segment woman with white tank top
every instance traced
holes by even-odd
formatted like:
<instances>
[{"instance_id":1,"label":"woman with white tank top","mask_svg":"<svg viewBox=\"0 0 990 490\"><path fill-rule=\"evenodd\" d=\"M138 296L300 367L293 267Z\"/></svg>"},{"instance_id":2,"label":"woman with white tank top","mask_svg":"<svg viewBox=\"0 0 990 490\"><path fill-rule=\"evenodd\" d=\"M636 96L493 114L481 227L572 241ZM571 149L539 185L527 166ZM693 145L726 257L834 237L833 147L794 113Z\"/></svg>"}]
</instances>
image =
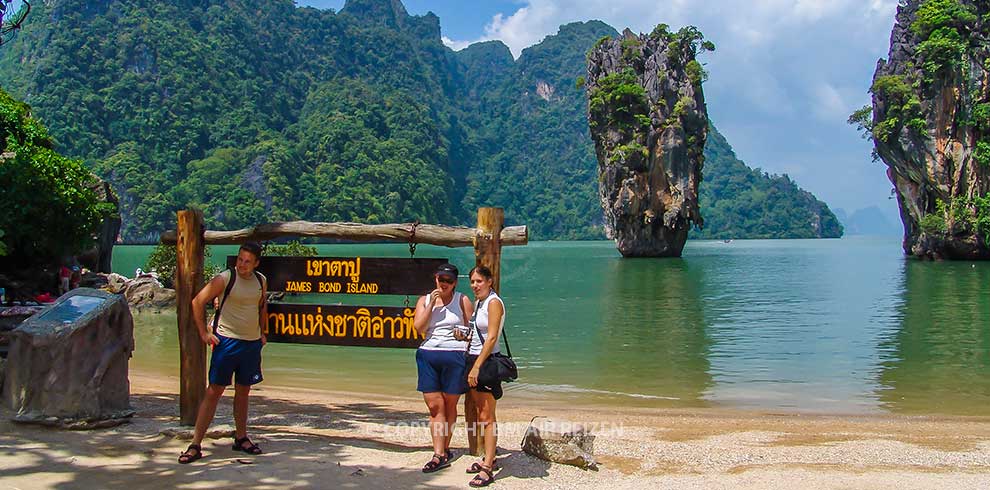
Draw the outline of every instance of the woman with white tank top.
<instances>
[{"instance_id":1,"label":"woman with white tank top","mask_svg":"<svg viewBox=\"0 0 990 490\"><path fill-rule=\"evenodd\" d=\"M495 458L497 443L496 417L495 413L496 402L502 395L502 388L499 382L480 386L478 379L481 366L490 355L500 352L499 340L505 320L505 311L504 304L493 289L493 274L486 266L476 266L469 274L471 288L474 293L476 301L476 310L472 318L471 343L466 357L467 383L471 388L467 395L473 399L476 408L478 425L474 430L484 430L485 459L474 463L467 472L477 474L468 484L473 487L487 486L494 480Z\"/></svg>"},{"instance_id":2,"label":"woman with white tank top","mask_svg":"<svg viewBox=\"0 0 990 490\"><path fill-rule=\"evenodd\" d=\"M449 449L453 426L456 421L458 400L468 389L465 380L465 352L468 347L467 338L467 323L473 312L470 300L464 295L455 291L458 274L457 268L450 264L442 264L434 274L436 289L418 300L414 318L414 328L426 338L416 352L418 379L417 390L423 393L424 400L429 410L431 431L434 453L432 459L421 469L425 473L430 473L450 466L452 454Z\"/></svg>"}]
</instances>

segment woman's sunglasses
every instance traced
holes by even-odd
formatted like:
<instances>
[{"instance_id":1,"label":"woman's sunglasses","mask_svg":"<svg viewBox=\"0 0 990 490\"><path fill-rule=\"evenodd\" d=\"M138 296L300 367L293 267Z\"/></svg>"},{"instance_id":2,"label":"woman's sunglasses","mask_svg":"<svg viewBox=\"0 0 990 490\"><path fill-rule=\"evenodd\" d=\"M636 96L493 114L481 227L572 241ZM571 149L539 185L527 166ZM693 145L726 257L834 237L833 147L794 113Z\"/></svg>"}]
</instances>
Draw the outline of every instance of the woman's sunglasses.
<instances>
[{"instance_id":1,"label":"woman's sunglasses","mask_svg":"<svg viewBox=\"0 0 990 490\"><path fill-rule=\"evenodd\" d=\"M448 277L446 276L437 276L437 280L440 282L448 284L452 284L456 282L456 280Z\"/></svg>"}]
</instances>

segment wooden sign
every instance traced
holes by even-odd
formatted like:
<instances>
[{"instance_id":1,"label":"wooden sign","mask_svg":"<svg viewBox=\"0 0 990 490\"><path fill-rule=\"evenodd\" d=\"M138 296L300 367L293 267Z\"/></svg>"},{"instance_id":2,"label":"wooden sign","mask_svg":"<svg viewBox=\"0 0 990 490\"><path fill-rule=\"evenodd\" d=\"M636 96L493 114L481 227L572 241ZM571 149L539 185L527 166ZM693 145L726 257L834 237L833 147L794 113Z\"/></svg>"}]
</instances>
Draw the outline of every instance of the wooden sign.
<instances>
[{"instance_id":1,"label":"wooden sign","mask_svg":"<svg viewBox=\"0 0 990 490\"><path fill-rule=\"evenodd\" d=\"M446 263L447 259L415 258L374 258L352 257L347 258L331 257L285 257L263 256L257 269L268 278L268 290L303 293L362 294L423 295L435 288L433 274L439 265ZM236 256L227 256L227 264L231 269L236 263Z\"/></svg>"},{"instance_id":2,"label":"wooden sign","mask_svg":"<svg viewBox=\"0 0 990 490\"><path fill-rule=\"evenodd\" d=\"M269 342L401 348L417 348L424 338L417 333L413 326L414 308L378 306L374 307L280 303L269 303L266 333Z\"/></svg>"}]
</instances>

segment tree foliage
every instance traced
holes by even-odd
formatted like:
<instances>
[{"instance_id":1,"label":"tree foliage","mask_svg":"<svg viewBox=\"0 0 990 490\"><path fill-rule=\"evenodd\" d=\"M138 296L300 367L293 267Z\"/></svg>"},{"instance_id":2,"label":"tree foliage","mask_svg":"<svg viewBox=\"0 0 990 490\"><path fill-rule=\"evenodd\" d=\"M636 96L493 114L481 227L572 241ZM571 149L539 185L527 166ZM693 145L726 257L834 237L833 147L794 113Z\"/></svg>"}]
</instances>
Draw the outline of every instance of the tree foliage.
<instances>
[{"instance_id":1,"label":"tree foliage","mask_svg":"<svg viewBox=\"0 0 990 490\"><path fill-rule=\"evenodd\" d=\"M44 126L32 116L28 106L0 89L0 190L0 226L7 263L28 267L34 264L53 263L64 255L79 253L93 243L95 230L106 216L115 211L111 205L100 202L96 192L97 178L78 161L67 158L53 150L54 145Z\"/></svg>"}]
</instances>

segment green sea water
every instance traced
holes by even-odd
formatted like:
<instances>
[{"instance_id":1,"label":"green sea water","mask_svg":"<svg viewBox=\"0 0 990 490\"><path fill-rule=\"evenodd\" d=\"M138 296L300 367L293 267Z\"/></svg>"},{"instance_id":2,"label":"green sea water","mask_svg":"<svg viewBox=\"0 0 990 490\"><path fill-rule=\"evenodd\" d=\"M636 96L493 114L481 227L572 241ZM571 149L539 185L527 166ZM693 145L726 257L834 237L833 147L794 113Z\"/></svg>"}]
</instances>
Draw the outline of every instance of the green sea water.
<instances>
[{"instance_id":1,"label":"green sea water","mask_svg":"<svg viewBox=\"0 0 990 490\"><path fill-rule=\"evenodd\" d=\"M520 367L520 382L509 384L506 395L592 404L655 407L711 407L795 412L944 414L987 415L990 397L990 263L924 262L903 258L898 238L851 237L838 240L783 240L689 241L681 259L622 259L611 242L544 242L503 249L502 295L507 307L506 326L512 351ZM264 348L265 384L272 385L416 396L414 350L277 344ZM178 375L178 351L174 310L144 311L135 316L137 346L131 367L155 373ZM320 245L322 255L402 257L409 255L404 245ZM114 249L114 270L129 276L144 262L152 247L121 246ZM420 246L416 257L447 257L465 272L473 263L473 250ZM362 297L369 304L402 304L404 297ZM217 264L235 247L212 247ZM470 294L464 279L458 289Z\"/></svg>"}]
</instances>

